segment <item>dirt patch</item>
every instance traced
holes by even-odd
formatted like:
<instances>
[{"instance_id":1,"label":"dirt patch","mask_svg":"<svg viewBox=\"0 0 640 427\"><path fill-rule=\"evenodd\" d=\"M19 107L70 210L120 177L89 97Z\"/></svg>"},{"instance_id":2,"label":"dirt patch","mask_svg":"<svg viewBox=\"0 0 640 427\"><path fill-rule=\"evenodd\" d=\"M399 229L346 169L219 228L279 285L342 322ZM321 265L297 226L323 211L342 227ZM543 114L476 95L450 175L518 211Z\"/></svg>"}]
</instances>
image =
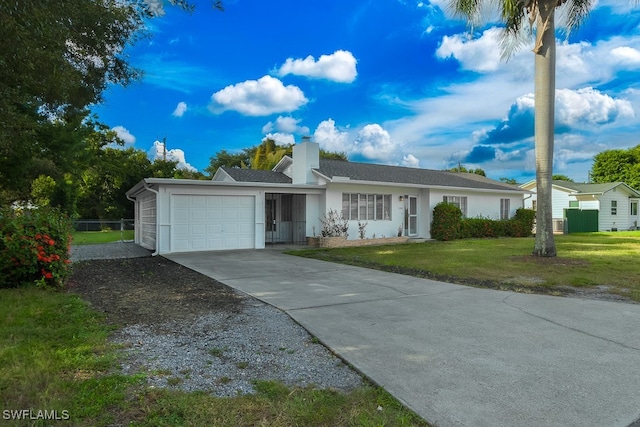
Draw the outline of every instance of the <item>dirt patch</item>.
<instances>
[{"instance_id":1,"label":"dirt patch","mask_svg":"<svg viewBox=\"0 0 640 427\"><path fill-rule=\"evenodd\" d=\"M211 278L193 271L163 257L148 257L144 258L97 260L74 263L72 274L68 282L70 292L76 292L92 305L95 310L105 313L110 324L122 326L137 324L160 324L168 321L194 317L212 312L226 311L224 312L241 312L245 296Z\"/></svg>"}]
</instances>

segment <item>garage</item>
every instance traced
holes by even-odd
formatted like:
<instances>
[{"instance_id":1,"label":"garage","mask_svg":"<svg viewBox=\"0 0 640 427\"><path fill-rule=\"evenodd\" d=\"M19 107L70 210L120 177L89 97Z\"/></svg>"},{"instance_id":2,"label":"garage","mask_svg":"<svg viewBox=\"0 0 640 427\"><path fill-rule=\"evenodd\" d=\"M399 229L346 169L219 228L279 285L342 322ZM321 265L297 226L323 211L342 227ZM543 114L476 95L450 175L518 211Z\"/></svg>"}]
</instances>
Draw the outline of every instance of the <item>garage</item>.
<instances>
[{"instance_id":1,"label":"garage","mask_svg":"<svg viewBox=\"0 0 640 427\"><path fill-rule=\"evenodd\" d=\"M250 249L255 247L255 197L244 195L213 195L191 194L171 194L171 252L182 252L215 250Z\"/></svg>"}]
</instances>

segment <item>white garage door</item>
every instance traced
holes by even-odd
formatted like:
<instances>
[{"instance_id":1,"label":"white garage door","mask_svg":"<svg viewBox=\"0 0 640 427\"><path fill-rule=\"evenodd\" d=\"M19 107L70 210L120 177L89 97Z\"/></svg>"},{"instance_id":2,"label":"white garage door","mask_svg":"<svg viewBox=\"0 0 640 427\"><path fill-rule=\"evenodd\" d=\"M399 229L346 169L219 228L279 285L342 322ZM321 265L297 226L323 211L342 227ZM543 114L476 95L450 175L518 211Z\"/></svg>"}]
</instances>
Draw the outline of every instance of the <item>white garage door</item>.
<instances>
[{"instance_id":1,"label":"white garage door","mask_svg":"<svg viewBox=\"0 0 640 427\"><path fill-rule=\"evenodd\" d=\"M172 222L171 252L181 252L211 250L242 249L255 248L255 198L251 196L172 195Z\"/></svg>"}]
</instances>

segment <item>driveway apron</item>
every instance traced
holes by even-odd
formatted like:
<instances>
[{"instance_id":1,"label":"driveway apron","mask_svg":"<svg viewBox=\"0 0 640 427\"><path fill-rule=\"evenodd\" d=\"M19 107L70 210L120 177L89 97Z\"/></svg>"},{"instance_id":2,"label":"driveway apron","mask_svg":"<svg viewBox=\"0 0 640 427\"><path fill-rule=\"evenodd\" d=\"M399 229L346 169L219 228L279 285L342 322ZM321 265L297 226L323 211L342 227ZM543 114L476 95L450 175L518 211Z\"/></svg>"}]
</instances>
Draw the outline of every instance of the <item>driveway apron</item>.
<instances>
[{"instance_id":1,"label":"driveway apron","mask_svg":"<svg viewBox=\"0 0 640 427\"><path fill-rule=\"evenodd\" d=\"M283 310L337 354L429 422L439 426L629 426L640 418L640 305L612 302L525 294L474 288L286 255L274 250L170 254L168 258Z\"/></svg>"}]
</instances>

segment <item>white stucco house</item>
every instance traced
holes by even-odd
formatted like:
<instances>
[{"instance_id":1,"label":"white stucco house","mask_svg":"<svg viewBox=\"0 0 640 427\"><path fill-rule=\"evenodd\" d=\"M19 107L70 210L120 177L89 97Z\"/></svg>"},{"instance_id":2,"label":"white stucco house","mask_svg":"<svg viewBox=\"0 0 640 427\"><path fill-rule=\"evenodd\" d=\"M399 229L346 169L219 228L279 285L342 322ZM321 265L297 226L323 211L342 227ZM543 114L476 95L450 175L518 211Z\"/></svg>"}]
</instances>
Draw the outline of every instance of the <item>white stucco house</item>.
<instances>
[{"instance_id":1,"label":"white stucco house","mask_svg":"<svg viewBox=\"0 0 640 427\"><path fill-rule=\"evenodd\" d=\"M330 210L340 212L349 222L349 239L359 239L358 222L366 223L366 237L393 237L399 234L414 238L430 238L431 214L436 204L443 201L457 204L467 217L511 218L523 204L523 197L529 191L473 174L319 159L319 145L306 140L294 146L292 157L285 156L271 171L265 171L222 167L210 181L154 178L144 179L127 192L127 197L135 203L135 242L160 254L176 252L262 248L271 243L305 243L307 237L320 233L322 217Z\"/></svg>"},{"instance_id":2,"label":"white stucco house","mask_svg":"<svg viewBox=\"0 0 640 427\"><path fill-rule=\"evenodd\" d=\"M597 211L594 217L596 221L591 231L612 231L636 229L640 223L640 218L638 210L638 205L640 201L640 192L621 182L607 183L576 183L568 181L553 180L552 185L552 206L554 222L554 231L562 232L568 214L574 214L578 215L579 211ZM521 188L531 191L530 195L525 195L524 208L536 209L536 182L533 180L522 185Z\"/></svg>"}]
</instances>

